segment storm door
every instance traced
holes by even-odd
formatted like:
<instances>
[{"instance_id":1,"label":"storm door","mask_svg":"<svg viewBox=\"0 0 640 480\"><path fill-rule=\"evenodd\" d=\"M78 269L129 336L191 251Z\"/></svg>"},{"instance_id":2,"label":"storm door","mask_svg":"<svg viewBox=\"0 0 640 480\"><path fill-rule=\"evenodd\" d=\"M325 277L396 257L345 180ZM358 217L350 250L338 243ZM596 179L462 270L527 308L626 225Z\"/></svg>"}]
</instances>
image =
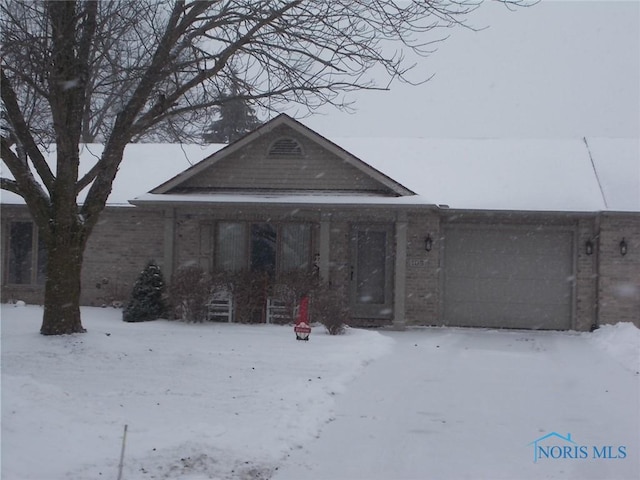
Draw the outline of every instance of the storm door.
<instances>
[{"instance_id":1,"label":"storm door","mask_svg":"<svg viewBox=\"0 0 640 480\"><path fill-rule=\"evenodd\" d=\"M376 226L356 226L352 227L351 244L351 312L354 317L365 318L389 318L392 313L392 293L393 261L391 248L393 237L392 227L387 225L378 225Z\"/></svg>"}]
</instances>

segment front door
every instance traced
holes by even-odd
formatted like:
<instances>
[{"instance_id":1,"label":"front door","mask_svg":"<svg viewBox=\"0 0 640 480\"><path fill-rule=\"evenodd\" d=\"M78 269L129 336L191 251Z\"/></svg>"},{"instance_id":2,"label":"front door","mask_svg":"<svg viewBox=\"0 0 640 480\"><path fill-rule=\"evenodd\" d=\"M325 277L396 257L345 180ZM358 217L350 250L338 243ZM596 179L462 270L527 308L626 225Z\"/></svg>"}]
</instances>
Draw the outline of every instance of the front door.
<instances>
[{"instance_id":1,"label":"front door","mask_svg":"<svg viewBox=\"0 0 640 480\"><path fill-rule=\"evenodd\" d=\"M391 249L393 231L391 226L387 225L364 226L359 225L352 228L351 241L351 254L352 262L350 275L351 279L351 310L353 318L390 318L392 314L392 277L393 261Z\"/></svg>"}]
</instances>

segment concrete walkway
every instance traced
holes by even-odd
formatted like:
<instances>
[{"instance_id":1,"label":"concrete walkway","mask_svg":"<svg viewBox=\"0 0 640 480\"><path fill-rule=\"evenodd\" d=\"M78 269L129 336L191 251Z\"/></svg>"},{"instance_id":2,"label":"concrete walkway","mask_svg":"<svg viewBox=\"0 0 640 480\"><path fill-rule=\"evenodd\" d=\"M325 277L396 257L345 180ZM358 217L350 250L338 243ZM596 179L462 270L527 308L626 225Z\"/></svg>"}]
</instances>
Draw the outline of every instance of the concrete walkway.
<instances>
[{"instance_id":1,"label":"concrete walkway","mask_svg":"<svg viewBox=\"0 0 640 480\"><path fill-rule=\"evenodd\" d=\"M553 332L491 331L463 329L418 329L402 332L384 332L396 341L394 352L374 362L337 398L334 415L316 440L293 452L271 479L275 480L330 479L538 479L542 478L609 479L640 478L639 436L640 428L640 377L592 345L583 334ZM553 432L566 436L571 433L572 443L564 442L555 435L540 443L559 458L543 458L534 463L534 441ZM554 446L571 448L550 450Z\"/></svg>"}]
</instances>

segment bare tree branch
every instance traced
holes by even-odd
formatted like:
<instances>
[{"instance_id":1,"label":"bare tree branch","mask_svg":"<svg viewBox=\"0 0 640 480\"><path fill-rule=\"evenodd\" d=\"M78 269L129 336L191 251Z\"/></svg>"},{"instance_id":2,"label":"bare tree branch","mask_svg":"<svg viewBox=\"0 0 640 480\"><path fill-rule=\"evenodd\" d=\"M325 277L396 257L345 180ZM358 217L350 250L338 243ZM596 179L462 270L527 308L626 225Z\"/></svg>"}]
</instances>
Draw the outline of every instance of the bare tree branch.
<instances>
[{"instance_id":1,"label":"bare tree branch","mask_svg":"<svg viewBox=\"0 0 640 480\"><path fill-rule=\"evenodd\" d=\"M17 182L14 180L2 177L1 179L0 177L0 188L16 194L22 197L24 195L21 191L19 187Z\"/></svg>"},{"instance_id":2,"label":"bare tree branch","mask_svg":"<svg viewBox=\"0 0 640 480\"><path fill-rule=\"evenodd\" d=\"M50 192L53 188L55 180L54 176L46 162L44 156L41 152L31 134L29 126L23 116L15 93L10 82L5 75L4 67L0 71L0 93L5 110L8 118L16 137L27 154L31 159L35 167L38 174ZM19 163L7 164L15 178L23 177L26 182L28 166L20 162Z\"/></svg>"},{"instance_id":3,"label":"bare tree branch","mask_svg":"<svg viewBox=\"0 0 640 480\"><path fill-rule=\"evenodd\" d=\"M15 178L14 180L4 179L0 185L0 188L6 189L23 197L34 219L40 228L47 230L50 213L49 209L50 205L49 197L35 179L29 169L25 167L24 163L14 152L9 145L7 139L3 137L0 140L0 154L4 163L6 164Z\"/></svg>"}]
</instances>

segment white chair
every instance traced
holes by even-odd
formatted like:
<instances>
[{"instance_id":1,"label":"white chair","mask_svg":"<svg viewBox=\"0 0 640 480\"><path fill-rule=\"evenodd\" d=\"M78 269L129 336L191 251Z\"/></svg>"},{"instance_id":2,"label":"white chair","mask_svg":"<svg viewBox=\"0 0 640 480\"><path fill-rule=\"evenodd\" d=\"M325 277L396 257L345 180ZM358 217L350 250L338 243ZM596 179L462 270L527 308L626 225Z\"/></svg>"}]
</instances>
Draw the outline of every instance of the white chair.
<instances>
[{"instance_id":1,"label":"white chair","mask_svg":"<svg viewBox=\"0 0 640 480\"><path fill-rule=\"evenodd\" d=\"M233 300L231 292L226 289L219 289L214 291L213 291L207 303L207 319L210 321L222 321L231 323L233 320Z\"/></svg>"},{"instance_id":2,"label":"white chair","mask_svg":"<svg viewBox=\"0 0 640 480\"><path fill-rule=\"evenodd\" d=\"M286 287L280 285L275 287L272 295L267 298L266 307L266 323L274 323L279 324L291 322L295 320L296 307L292 291Z\"/></svg>"},{"instance_id":3,"label":"white chair","mask_svg":"<svg viewBox=\"0 0 640 480\"><path fill-rule=\"evenodd\" d=\"M276 324L290 321L291 315L287 306L286 302L276 298L270 297L267 299L266 314L266 323L276 323Z\"/></svg>"}]
</instances>

